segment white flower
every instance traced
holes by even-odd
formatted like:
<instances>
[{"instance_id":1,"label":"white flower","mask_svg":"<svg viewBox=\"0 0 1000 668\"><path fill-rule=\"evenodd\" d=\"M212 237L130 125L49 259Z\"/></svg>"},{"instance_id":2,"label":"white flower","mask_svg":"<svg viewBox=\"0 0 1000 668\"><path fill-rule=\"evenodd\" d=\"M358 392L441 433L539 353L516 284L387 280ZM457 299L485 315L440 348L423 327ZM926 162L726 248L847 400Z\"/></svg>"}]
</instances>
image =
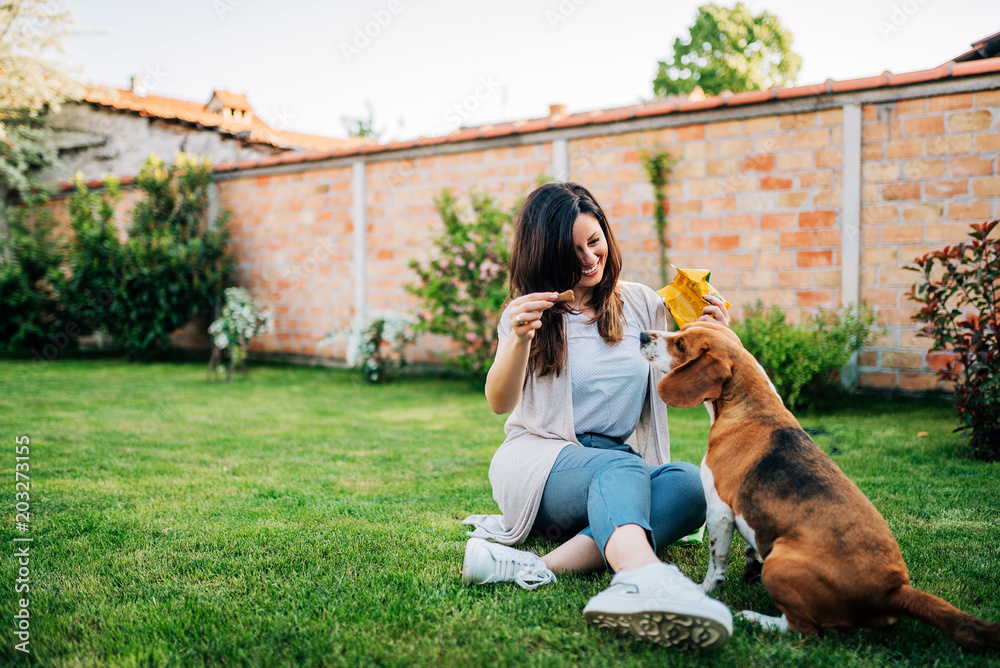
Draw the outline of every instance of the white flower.
<instances>
[{"instance_id":1,"label":"white flower","mask_svg":"<svg viewBox=\"0 0 1000 668\"><path fill-rule=\"evenodd\" d=\"M273 331L273 321L270 311L261 307L247 290L242 288L226 288L226 302L222 309L222 316L210 325L209 330L215 344L222 349L230 348L230 356L239 356L243 354L240 345L246 348L255 335L261 331Z\"/></svg>"}]
</instances>

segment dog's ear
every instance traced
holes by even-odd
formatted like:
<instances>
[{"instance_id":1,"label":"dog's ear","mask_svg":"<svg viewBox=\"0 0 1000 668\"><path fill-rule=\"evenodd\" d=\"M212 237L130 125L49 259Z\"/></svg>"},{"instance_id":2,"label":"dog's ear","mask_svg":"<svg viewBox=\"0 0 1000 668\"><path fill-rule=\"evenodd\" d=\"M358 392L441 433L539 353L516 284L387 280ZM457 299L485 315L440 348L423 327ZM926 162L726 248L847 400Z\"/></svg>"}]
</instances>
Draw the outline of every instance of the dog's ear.
<instances>
[{"instance_id":1,"label":"dog's ear","mask_svg":"<svg viewBox=\"0 0 1000 668\"><path fill-rule=\"evenodd\" d=\"M731 371L726 363L714 354L708 345L704 345L697 356L673 370L660 380L657 387L659 396L669 406L677 408L689 408L703 403L707 400L717 399L722 394L722 386L731 375Z\"/></svg>"}]
</instances>

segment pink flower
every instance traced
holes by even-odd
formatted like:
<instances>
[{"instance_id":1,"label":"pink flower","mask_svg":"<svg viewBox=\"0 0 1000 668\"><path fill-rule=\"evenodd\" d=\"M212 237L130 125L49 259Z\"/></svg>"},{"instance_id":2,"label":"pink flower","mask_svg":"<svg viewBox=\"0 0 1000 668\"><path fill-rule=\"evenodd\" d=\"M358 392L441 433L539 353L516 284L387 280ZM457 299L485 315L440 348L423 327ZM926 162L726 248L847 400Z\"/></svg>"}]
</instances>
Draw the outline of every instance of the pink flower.
<instances>
[{"instance_id":1,"label":"pink flower","mask_svg":"<svg viewBox=\"0 0 1000 668\"><path fill-rule=\"evenodd\" d=\"M499 265L487 259L480 267L480 279L485 280L494 277L499 269Z\"/></svg>"},{"instance_id":2,"label":"pink flower","mask_svg":"<svg viewBox=\"0 0 1000 668\"><path fill-rule=\"evenodd\" d=\"M466 340L470 342L476 342L479 338L478 334L477 334L473 332L467 332L465 336Z\"/></svg>"}]
</instances>

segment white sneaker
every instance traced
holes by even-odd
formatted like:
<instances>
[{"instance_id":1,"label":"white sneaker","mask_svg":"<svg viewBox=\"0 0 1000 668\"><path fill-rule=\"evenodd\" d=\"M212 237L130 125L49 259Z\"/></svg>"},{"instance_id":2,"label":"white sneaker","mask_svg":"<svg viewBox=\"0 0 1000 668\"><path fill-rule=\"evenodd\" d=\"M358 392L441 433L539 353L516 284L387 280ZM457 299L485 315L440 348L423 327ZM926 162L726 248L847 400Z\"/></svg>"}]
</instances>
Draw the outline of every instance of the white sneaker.
<instances>
[{"instance_id":1,"label":"white sneaker","mask_svg":"<svg viewBox=\"0 0 1000 668\"><path fill-rule=\"evenodd\" d=\"M479 585L514 581L524 589L532 589L547 583L557 581L555 576L536 555L497 543L489 542L479 538L470 538L467 544L464 558L462 582L466 586L474 584Z\"/></svg>"},{"instance_id":2,"label":"white sneaker","mask_svg":"<svg viewBox=\"0 0 1000 668\"><path fill-rule=\"evenodd\" d=\"M732 614L725 604L708 596L675 566L659 563L616 574L607 589L590 599L584 610L584 617L595 626L630 633L641 639L669 646L707 650L717 649L726 643L732 632Z\"/></svg>"}]
</instances>

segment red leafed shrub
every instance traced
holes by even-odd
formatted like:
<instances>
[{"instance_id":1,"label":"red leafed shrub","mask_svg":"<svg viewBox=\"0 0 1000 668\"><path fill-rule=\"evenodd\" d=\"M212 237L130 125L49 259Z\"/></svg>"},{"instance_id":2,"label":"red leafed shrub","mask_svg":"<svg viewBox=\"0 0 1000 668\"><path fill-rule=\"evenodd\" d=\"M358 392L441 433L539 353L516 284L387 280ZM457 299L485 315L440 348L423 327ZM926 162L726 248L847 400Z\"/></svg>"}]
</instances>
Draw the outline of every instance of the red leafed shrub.
<instances>
[{"instance_id":1,"label":"red leafed shrub","mask_svg":"<svg viewBox=\"0 0 1000 668\"><path fill-rule=\"evenodd\" d=\"M916 266L905 267L922 274L907 296L922 305L914 319L923 324L921 335L933 338L933 351L952 351L953 355L937 372L940 378L953 383L960 422L958 429L970 438L971 457L988 460L1000 460L1000 327L1000 239L990 237L1000 220L971 225L968 240L925 255L915 260Z\"/></svg>"}]
</instances>

